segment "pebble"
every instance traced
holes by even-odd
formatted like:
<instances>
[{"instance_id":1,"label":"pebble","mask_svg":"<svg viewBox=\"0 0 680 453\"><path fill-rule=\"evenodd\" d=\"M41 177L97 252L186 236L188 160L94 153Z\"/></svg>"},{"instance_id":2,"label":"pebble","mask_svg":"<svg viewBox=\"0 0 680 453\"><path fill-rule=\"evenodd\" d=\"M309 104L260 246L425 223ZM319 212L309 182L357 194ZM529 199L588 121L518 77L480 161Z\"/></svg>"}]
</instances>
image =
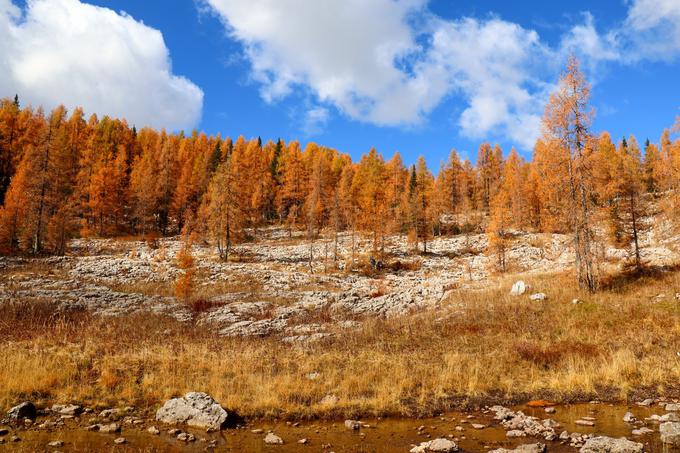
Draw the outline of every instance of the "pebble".
<instances>
[{"instance_id":1,"label":"pebble","mask_svg":"<svg viewBox=\"0 0 680 453\"><path fill-rule=\"evenodd\" d=\"M119 437L114 440L114 444L119 445L125 444L128 441L123 437Z\"/></svg>"}]
</instances>

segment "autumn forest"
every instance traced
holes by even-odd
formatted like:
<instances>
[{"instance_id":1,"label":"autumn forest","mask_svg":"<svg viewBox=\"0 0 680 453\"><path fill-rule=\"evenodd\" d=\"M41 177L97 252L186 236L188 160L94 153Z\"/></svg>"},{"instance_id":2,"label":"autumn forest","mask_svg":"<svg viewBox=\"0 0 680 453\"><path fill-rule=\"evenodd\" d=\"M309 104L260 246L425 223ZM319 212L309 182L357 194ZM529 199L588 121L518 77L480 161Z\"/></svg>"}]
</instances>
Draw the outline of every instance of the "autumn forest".
<instances>
[{"instance_id":1,"label":"autumn forest","mask_svg":"<svg viewBox=\"0 0 680 453\"><path fill-rule=\"evenodd\" d=\"M350 230L369 234L378 252L386 234L407 234L414 250L426 252L428 238L485 228L500 270L505 268L504 252L516 231L575 232L584 246L583 256L591 255L589 216L605 218L610 241L630 245L634 264L641 265L637 239L650 212L648 198L675 189L680 183L680 140L672 141L668 128L657 143L639 141L633 136L615 139L606 132L595 134L590 131L589 89L574 59L545 111L543 136L536 143L531 161L524 160L514 148L506 153L497 145L481 143L475 164L461 159L455 150L440 164L436 177L422 156L414 165L406 165L397 151L388 161L373 148L356 163L347 154L313 143L290 142L210 136L194 131L190 135L130 127L124 119L87 117L81 108L69 113L62 105L47 114L40 108L20 107L19 98L3 100L0 115L0 201L0 245L3 253L64 253L68 239L76 236L165 235L196 233L216 244L222 258L227 260L231 245L249 237L248 232L269 224L285 224L291 229L304 229L311 240L324 228L336 232ZM594 289L593 276L584 276L586 285Z\"/></svg>"}]
</instances>

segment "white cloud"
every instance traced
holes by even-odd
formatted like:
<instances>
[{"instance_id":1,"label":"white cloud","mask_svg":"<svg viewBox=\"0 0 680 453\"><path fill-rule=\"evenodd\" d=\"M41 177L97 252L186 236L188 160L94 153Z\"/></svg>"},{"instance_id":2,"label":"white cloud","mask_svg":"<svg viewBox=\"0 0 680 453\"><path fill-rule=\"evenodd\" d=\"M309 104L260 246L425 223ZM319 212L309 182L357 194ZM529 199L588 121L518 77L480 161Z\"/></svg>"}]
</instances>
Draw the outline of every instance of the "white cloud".
<instances>
[{"instance_id":1,"label":"white cloud","mask_svg":"<svg viewBox=\"0 0 680 453\"><path fill-rule=\"evenodd\" d=\"M614 34L601 35L596 29L594 18L588 11L583 14L584 19L583 23L574 25L561 39L561 50L564 55L574 53L580 56L582 60L592 68L603 62L619 60L621 57L616 38Z\"/></svg>"},{"instance_id":2,"label":"white cloud","mask_svg":"<svg viewBox=\"0 0 680 453\"><path fill-rule=\"evenodd\" d=\"M147 26L124 13L119 14L109 9L82 3L78 0L29 0L22 18L20 10L9 0L0 0L0 96L10 96L18 93L24 103L40 104L49 109L63 102L69 107L82 106L89 112L127 118L128 122L141 126L165 127L171 129L190 128L197 124L201 115L203 92L187 79L172 74L169 53L160 32Z\"/></svg>"},{"instance_id":3,"label":"white cloud","mask_svg":"<svg viewBox=\"0 0 680 453\"><path fill-rule=\"evenodd\" d=\"M547 94L546 86L539 77L543 65L550 51L542 45L536 32L522 28L518 25L498 19L483 21L468 18L458 21L439 21L433 35L433 45L431 51L432 64L447 75L451 87L459 91L469 104L461 114L459 124L463 135L471 138L502 137L510 139L524 148L532 147L540 130L540 113Z\"/></svg>"},{"instance_id":4,"label":"white cloud","mask_svg":"<svg viewBox=\"0 0 680 453\"><path fill-rule=\"evenodd\" d=\"M246 53L252 65L253 77L262 84L262 95L265 100L270 101L287 96L295 86L308 86L320 101L331 103L351 117L379 124L388 125L417 123L436 103L441 96L443 87L434 86L396 66L397 60L412 65L412 58L422 52L409 19L425 5L424 0L349 0L336 2L297 0L205 0L217 11L233 37L244 44Z\"/></svg>"},{"instance_id":5,"label":"white cloud","mask_svg":"<svg viewBox=\"0 0 680 453\"><path fill-rule=\"evenodd\" d=\"M633 0L627 22L603 34L598 32L592 14L585 12L581 23L573 25L552 48L534 31L496 17L450 20L437 17L428 8L428 0L353 0L337 1L277 0L202 0L220 17L231 37L242 43L252 69L252 78L260 85L262 97L269 103L285 97L300 88L322 105L333 106L352 119L384 126L418 125L447 97L461 98L465 103L457 122L461 135L472 138L500 138L512 141L525 149L531 148L539 134L543 107L568 54L575 53L584 61L584 68L594 76L602 64L624 61L633 52L643 48L641 39L635 41L623 32L625 28L656 35L662 28L667 35L680 31L680 0ZM663 49L655 48L655 56L680 45L677 37ZM324 107L324 123L329 111Z\"/></svg>"},{"instance_id":6,"label":"white cloud","mask_svg":"<svg viewBox=\"0 0 680 453\"><path fill-rule=\"evenodd\" d=\"M633 0L629 9L627 18L623 26L617 33L626 47L626 58L635 61L647 59L652 60L666 60L676 58L680 53L680 0Z\"/></svg>"},{"instance_id":7,"label":"white cloud","mask_svg":"<svg viewBox=\"0 0 680 453\"><path fill-rule=\"evenodd\" d=\"M304 134L308 137L315 136L322 132L329 119L329 110L319 105L308 110L305 115L302 127Z\"/></svg>"}]
</instances>

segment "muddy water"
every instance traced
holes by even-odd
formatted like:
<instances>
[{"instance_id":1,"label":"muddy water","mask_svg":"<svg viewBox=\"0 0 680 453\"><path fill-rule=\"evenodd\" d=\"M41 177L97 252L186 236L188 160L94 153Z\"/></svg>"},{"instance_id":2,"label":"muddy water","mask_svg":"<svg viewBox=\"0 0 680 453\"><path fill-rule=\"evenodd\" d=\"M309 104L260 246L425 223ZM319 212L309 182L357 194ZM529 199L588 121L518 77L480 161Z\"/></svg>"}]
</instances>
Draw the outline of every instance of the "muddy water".
<instances>
[{"instance_id":1,"label":"muddy water","mask_svg":"<svg viewBox=\"0 0 680 453\"><path fill-rule=\"evenodd\" d=\"M534 443L542 440L532 438L508 439L502 426L492 420L492 414L455 412L429 419L362 419L369 426L356 432L347 430L342 422L305 422L297 426L283 422L252 422L246 428L224 430L218 434L186 429L198 439L191 443L180 442L166 432L168 427L157 425L163 431L160 436L151 435L144 429L154 423L148 423L138 428L124 426L120 434L105 434L87 431L72 421L66 428L54 431L20 430L5 436L6 443L0 446L0 451L39 452L43 451L80 452L98 451L105 452L188 452L207 451L210 440L217 443L213 451L238 452L389 452L408 452L413 445L435 438L453 436L463 452L484 452L492 448L511 447L524 443ZM653 414L663 415L665 411L661 407L613 406L602 404L580 404L567 406L557 406L555 414L546 414L543 408L513 407L540 418L551 418L563 425L557 431L575 432L620 437L624 436L645 443L646 452L665 452L659 440L658 423L647 421L644 425L654 430L651 434L635 438L630 430L643 425L628 425L621 420L628 410L641 420ZM269 446L264 444L264 434L253 434L252 429L272 430L285 441L284 445ZM559 442L546 442L549 452L575 452L573 448ZM577 426L574 422L584 416L596 418L594 427ZM48 447L48 442L62 440L65 446L58 448ZM126 445L113 445L116 437L126 437ZM9 437L16 433L22 440L16 443L9 442ZM473 429L472 422L487 425L484 429ZM306 445L298 444L299 439L307 439Z\"/></svg>"}]
</instances>

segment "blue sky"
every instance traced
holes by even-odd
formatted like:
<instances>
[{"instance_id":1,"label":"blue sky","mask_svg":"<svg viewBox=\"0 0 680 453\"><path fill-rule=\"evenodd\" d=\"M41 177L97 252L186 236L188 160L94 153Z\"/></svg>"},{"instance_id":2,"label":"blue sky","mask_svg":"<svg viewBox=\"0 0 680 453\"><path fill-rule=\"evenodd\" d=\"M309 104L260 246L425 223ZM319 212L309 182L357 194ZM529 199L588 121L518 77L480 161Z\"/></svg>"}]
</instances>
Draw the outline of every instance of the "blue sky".
<instances>
[{"instance_id":1,"label":"blue sky","mask_svg":"<svg viewBox=\"0 0 680 453\"><path fill-rule=\"evenodd\" d=\"M597 111L593 131L609 130L614 138L632 134L655 141L680 113L680 0L528 1L350 0L339 2L303 0L35 0L31 2L0 0L0 15L10 26L0 30L18 41L0 45L0 65L8 64L14 77L0 77L0 96L12 95L16 92L33 104L76 103L88 110L123 115L137 122L178 129L195 127L212 134L312 141L350 153L355 159L374 146L387 157L398 149L409 163L422 153L434 169L453 147L474 161L480 141L499 142L506 153L515 145L527 158L538 129L542 106L570 52L578 54L593 85L592 102ZM38 50L47 46L63 58L47 61ZM120 43L102 49L103 40ZM113 11L86 7L93 4Z\"/></svg>"}]
</instances>

